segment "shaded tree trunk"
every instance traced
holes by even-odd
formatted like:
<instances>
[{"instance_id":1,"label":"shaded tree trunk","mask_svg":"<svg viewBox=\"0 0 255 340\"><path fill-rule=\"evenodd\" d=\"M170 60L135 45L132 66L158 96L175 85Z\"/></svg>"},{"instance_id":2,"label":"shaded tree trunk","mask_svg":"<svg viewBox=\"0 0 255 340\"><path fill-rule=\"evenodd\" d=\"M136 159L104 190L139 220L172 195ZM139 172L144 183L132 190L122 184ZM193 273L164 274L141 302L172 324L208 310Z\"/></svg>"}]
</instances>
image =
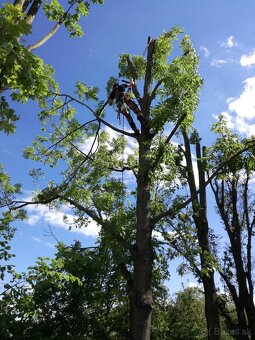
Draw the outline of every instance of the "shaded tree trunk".
<instances>
[{"instance_id":1,"label":"shaded tree trunk","mask_svg":"<svg viewBox=\"0 0 255 340\"><path fill-rule=\"evenodd\" d=\"M150 208L151 192L151 181L149 176L150 162L148 156L151 146L151 141L147 130L143 126L141 135L139 138L139 162L137 180L137 221L136 240L134 256L134 278L133 297L131 324L131 339L136 340L149 340L151 332L151 321L153 305L152 286L153 247L152 244L152 227L150 223L151 212ZM141 101L143 113L147 121L150 110L150 89L152 78L153 55L155 47L155 39L148 47L147 62L144 86L144 96Z\"/></svg>"},{"instance_id":2,"label":"shaded tree trunk","mask_svg":"<svg viewBox=\"0 0 255 340\"><path fill-rule=\"evenodd\" d=\"M233 300L236 309L237 317L237 323L233 320L232 320L228 314L228 311L224 309L224 305L223 307L221 302L220 304L221 306L221 311L220 311L226 320L228 327L236 333L244 333L241 335L237 335L236 339L241 339L245 340L249 339L248 334L247 327L247 323L245 309L243 302L244 301L241 301L237 293L236 287L230 281L227 275L222 271L219 273L226 284Z\"/></svg>"},{"instance_id":3,"label":"shaded tree trunk","mask_svg":"<svg viewBox=\"0 0 255 340\"><path fill-rule=\"evenodd\" d=\"M199 220L197 226L198 234L197 232L199 244L202 250L201 259L201 268L207 270L207 274L202 274L202 279L204 288L205 298L205 310L207 322L208 334L209 339L221 339L221 330L220 326L219 313L217 304L217 300L216 289L214 279L214 271L211 264L209 264L206 255L212 254L211 253L209 241L209 231L207 215L207 206L206 191L205 189L200 192ZM203 156L201 153L201 148L199 142L196 145L196 154L198 167L199 179L199 189L205 187L205 175L202 162Z\"/></svg>"},{"instance_id":4,"label":"shaded tree trunk","mask_svg":"<svg viewBox=\"0 0 255 340\"><path fill-rule=\"evenodd\" d=\"M133 313L131 324L133 329L131 329L131 339L140 340L150 339L151 327L152 305L153 301L152 294L152 265L153 261L152 234L150 223L150 180L148 174L148 161L146 158L149 148L148 143L144 141L140 145L139 166L139 170L137 182L137 229L134 262L134 280L133 303L132 309Z\"/></svg>"},{"instance_id":5,"label":"shaded tree trunk","mask_svg":"<svg viewBox=\"0 0 255 340\"><path fill-rule=\"evenodd\" d=\"M238 179L233 178L231 181L225 182L223 179L219 185L216 179L212 187L215 196L216 202L221 218L224 223L230 242L230 246L229 250L234 262L233 274L236 278L238 286L238 294L234 294L233 290L229 289L235 305L238 318L238 330L240 334L240 339L249 339L249 333L254 340L255 336L255 308L252 294L253 292L253 285L250 279L252 275L251 260L251 237L250 233L252 226L249 220L248 211L248 195L247 180L244 186L243 202L240 202L239 194L240 194ZM242 235L242 231L244 227L243 222L246 221L246 227L248 232L247 251L247 266L244 262L244 253ZM229 288L231 279L226 275L221 275ZM239 207L243 205L243 213L245 217L240 216Z\"/></svg>"},{"instance_id":6,"label":"shaded tree trunk","mask_svg":"<svg viewBox=\"0 0 255 340\"><path fill-rule=\"evenodd\" d=\"M209 232L207 216L207 207L206 190L201 188L205 188L205 174L203 168L201 150L200 144L196 143L196 154L198 167L199 181L199 187L200 191L199 198L198 197L192 201L193 219L196 226L199 245L201 249L200 257L201 269L200 275L203 283L205 298L205 311L208 333L208 339L221 339L221 331L217 301L216 289L214 279L214 271L212 265L208 260L208 258L211 254L208 231ZM185 156L187 164L188 180L191 196L196 196L196 188L194 172L192 162L190 143L187 133L183 129L183 133L185 148Z\"/></svg>"}]
</instances>

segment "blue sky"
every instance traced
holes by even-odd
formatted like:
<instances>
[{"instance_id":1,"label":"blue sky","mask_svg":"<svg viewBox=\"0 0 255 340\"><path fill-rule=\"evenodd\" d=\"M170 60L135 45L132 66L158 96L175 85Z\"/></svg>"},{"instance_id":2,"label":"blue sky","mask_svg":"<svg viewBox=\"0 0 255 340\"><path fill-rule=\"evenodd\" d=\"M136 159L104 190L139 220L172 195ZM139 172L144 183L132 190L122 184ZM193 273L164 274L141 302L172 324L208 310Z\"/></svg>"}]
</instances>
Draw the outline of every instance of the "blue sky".
<instances>
[{"instance_id":1,"label":"blue sky","mask_svg":"<svg viewBox=\"0 0 255 340\"><path fill-rule=\"evenodd\" d=\"M195 124L203 138L203 144L209 145L215 137L210 131L211 126L219 113L224 113L231 127L244 137L255 133L255 26L254 22L255 4L254 0L197 0L193 1L189 0L136 0L127 1L106 0L104 5L91 6L90 16L81 22L85 33L84 38L69 39L66 30L62 27L53 38L34 52L56 69L56 78L63 93L71 93L77 80L83 81L92 86L98 86L100 90L100 99L106 100L105 86L109 77L118 75L117 67L119 55L125 52L141 55L144 51L148 35L156 39L163 31L175 25L180 25L189 36L200 58L200 74L204 80L199 107L197 111ZM93 244L97 230L95 225L91 225L88 230L81 232L66 230L61 214L73 214L67 209L57 213L42 207L29 209L30 219L25 223L19 223L12 245L13 252L17 254L15 261L18 270L25 270L27 266L33 264L37 256L53 256L55 241L51 236L46 236L49 224L58 239L69 243L76 239L80 239L86 247ZM5 170L11 175L13 182L22 182L26 197L29 197L34 189L42 186L46 180L34 185L31 179L27 176L28 172L36 164L22 159L22 151L40 131L40 125L37 119L38 107L30 102L24 106L13 104L21 116L15 135L7 136L0 134L0 161L5 164ZM53 24L46 22L41 14L35 21L32 36L28 38L28 43L34 42L43 36ZM193 278L187 277L182 280L176 277L174 265L171 271L174 277L169 286L173 292L179 287L181 280L186 286ZM80 111L78 116L81 122L86 122L88 115L87 111ZM209 218L215 223L214 207L210 205ZM46 177L50 178L55 176L54 170L49 170ZM116 112L109 118L113 124L119 124L115 121Z\"/></svg>"}]
</instances>

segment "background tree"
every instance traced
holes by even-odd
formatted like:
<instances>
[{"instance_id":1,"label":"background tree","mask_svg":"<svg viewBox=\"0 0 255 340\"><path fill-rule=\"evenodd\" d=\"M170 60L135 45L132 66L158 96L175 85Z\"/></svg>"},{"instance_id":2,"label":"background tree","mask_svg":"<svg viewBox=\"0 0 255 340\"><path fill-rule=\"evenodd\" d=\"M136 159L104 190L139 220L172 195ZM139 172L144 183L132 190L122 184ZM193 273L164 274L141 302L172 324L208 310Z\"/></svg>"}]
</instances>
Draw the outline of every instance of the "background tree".
<instances>
[{"instance_id":1,"label":"background tree","mask_svg":"<svg viewBox=\"0 0 255 340\"><path fill-rule=\"evenodd\" d=\"M205 312L207 321L208 335L208 339L221 339L220 328L220 322L217 301L216 288L214 278L214 269L216 261L211 250L209 232L209 226L207 216L207 201L205 184L206 180L204 165L204 156L202 153L200 143L198 138L195 138L195 133L193 134L193 138L188 136L187 132L184 129L182 132L184 140L184 145L185 149L183 150L187 166L187 179L190 191L190 195L194 198L192 202L193 221L194 221L196 227L199 250L200 262L200 268L196 271L203 283L205 298ZM192 160L191 145L192 141L195 145L195 153L197 162L198 174L198 185L199 195L196 196L197 187L195 181L195 172Z\"/></svg>"},{"instance_id":2,"label":"background tree","mask_svg":"<svg viewBox=\"0 0 255 340\"><path fill-rule=\"evenodd\" d=\"M195 288L187 288L177 293L175 298L171 304L168 308L169 325L172 325L169 330L169 338L174 339L207 339L207 329L205 316L204 311L204 295L199 289L194 287Z\"/></svg>"},{"instance_id":3,"label":"background tree","mask_svg":"<svg viewBox=\"0 0 255 340\"><path fill-rule=\"evenodd\" d=\"M131 77L135 80L134 93L150 129L143 127L140 136L116 128L107 122L99 109L92 110L85 102L89 99L97 100L97 88L88 88L85 84L77 83L75 96L55 94L52 101L42 114L43 129L54 131L49 137L47 133L38 137L33 146L24 151L26 157L43 162L54 167L65 159L66 165L62 183L51 183L35 197L33 202L8 202L9 209L17 209L29 204L48 204L55 206L62 203L71 205L77 217L76 226L85 226L92 219L100 225L109 242L118 243L122 253L127 253L128 260L123 261L121 256L117 258L128 283L130 302L130 322L131 339L149 339L151 331L153 269L157 264L157 252L151 231L160 229L172 212L171 194L175 186L173 182L179 174L175 162L175 147L169 143L181 124L189 125L193 119L193 113L198 103L198 93L201 83L197 70L198 59L188 37L184 36L180 42L182 54L168 63L174 41L182 31L177 26L157 39L152 39L148 47L147 58L122 54L119 64L120 75L127 78ZM78 102L93 113L95 117L82 125L74 118L75 110L70 106L71 102ZM115 174L126 171L132 172L136 181L134 190L130 191ZM129 156L123 159L123 155L127 142L122 135L134 138L138 149ZM79 148L91 135L95 138L89 152L85 153ZM102 123L121 134L113 138L104 131L100 131ZM166 124L172 125L172 131L167 135L163 135ZM160 182L162 188L160 192L156 188ZM140 83L144 93L139 92ZM157 190L157 195L153 196Z\"/></svg>"},{"instance_id":4,"label":"background tree","mask_svg":"<svg viewBox=\"0 0 255 340\"><path fill-rule=\"evenodd\" d=\"M254 154L253 149L250 149L240 155L226 165L212 183L211 185L215 198L218 213L224 226L229 241L222 255L220 255L222 265L221 276L232 298L235 305L238 317L238 329L243 332L243 338L248 338L248 332L253 338L255 335L254 324L255 318L254 293L254 254L252 248L252 238L254 234L255 221L254 214L254 191L252 188L252 182L254 178ZM220 117L219 122L215 124L214 129L220 136L208 153L208 158L216 164L225 159L234 151L245 149L248 141L246 140L241 141L236 134L232 133L226 124L223 117Z\"/></svg>"},{"instance_id":5,"label":"background tree","mask_svg":"<svg viewBox=\"0 0 255 340\"><path fill-rule=\"evenodd\" d=\"M34 266L28 268L28 272L14 277L13 281L5 285L5 290L0 301L1 329L1 338L7 338L14 337L18 339L48 338L83 339L113 339L117 338L126 339L129 335L129 301L127 284L121 273L121 268L116 266L116 260L110 250L104 247L104 242L93 248L82 248L80 242L76 242L68 247L59 243L57 255L52 260L39 258ZM162 317L160 309L162 302L167 300L166 290L161 286L155 285L155 305L156 313L153 331L156 338L159 333L166 334L166 329L161 329L158 320L167 320L166 312Z\"/></svg>"},{"instance_id":6,"label":"background tree","mask_svg":"<svg viewBox=\"0 0 255 340\"><path fill-rule=\"evenodd\" d=\"M251 155L254 142L245 140L236 147L230 147L224 157L219 157L218 153L211 158L207 152L202 154L198 136L196 131L189 137L186 131L182 129L182 133L184 138L184 147L179 146L180 154L180 160L183 154L185 158L185 164L180 166L183 167L182 178L186 178L190 191L190 197L186 198L192 203L191 208L178 214L173 210L173 216L176 215L175 219L169 220L172 231L170 235L165 228L164 235L165 239L176 252L170 252L170 258L179 254L185 259L188 264L188 268L192 271L199 281L203 282L205 298L205 307L208 326L208 338L220 338L220 326L219 311L224 314L223 307L227 305L222 298L217 299L216 288L214 280L214 273L215 269L219 270L221 276L224 276L218 261L217 251L217 239L219 242L219 236L215 235L213 228L209 229L207 218L207 214L206 185L219 176L233 163L238 162L238 159L244 157L247 152ZM247 330L241 326L235 325L235 319L231 320L230 316L234 313L229 313L227 308L225 315L228 323L230 332L237 336L241 335L245 338L249 338ZM192 159L191 144L195 144L195 155L197 162L198 176L198 189L195 182L196 172ZM226 141L219 139L216 148L217 152L221 143L225 147ZM205 172L208 167L210 163L210 172L207 178ZM246 218L249 218L251 210L247 209ZM246 206L249 199L252 204L252 199L246 197ZM224 129L221 121L218 126L222 129ZM252 169L252 163L249 157L249 165ZM185 266L185 262L183 266L179 268L181 272ZM251 238L248 243L251 245ZM247 187L245 192L248 193ZM227 286L231 287L231 283Z\"/></svg>"}]
</instances>

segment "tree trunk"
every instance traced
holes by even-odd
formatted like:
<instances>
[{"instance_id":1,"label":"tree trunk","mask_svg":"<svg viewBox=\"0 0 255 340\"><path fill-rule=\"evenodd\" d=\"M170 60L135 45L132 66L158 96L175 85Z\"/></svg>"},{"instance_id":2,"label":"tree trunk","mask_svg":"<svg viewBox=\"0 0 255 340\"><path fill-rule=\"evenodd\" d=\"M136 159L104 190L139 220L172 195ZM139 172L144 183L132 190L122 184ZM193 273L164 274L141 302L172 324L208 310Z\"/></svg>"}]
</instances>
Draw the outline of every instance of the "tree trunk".
<instances>
[{"instance_id":1,"label":"tree trunk","mask_svg":"<svg viewBox=\"0 0 255 340\"><path fill-rule=\"evenodd\" d=\"M242 257L241 244L240 244L236 247L232 247L236 268L236 273L239 290L239 298L242 303L241 305L244 306L244 307L246 314L245 320L247 317L248 321L248 326L250 334L252 339L255 339L255 310L253 300L250 296L248 291L246 279L246 275L243 264ZM247 327L245 330L248 335Z\"/></svg>"},{"instance_id":2,"label":"tree trunk","mask_svg":"<svg viewBox=\"0 0 255 340\"><path fill-rule=\"evenodd\" d=\"M199 182L199 187L201 190L198 198L192 201L193 219L197 229L197 236L200 248L201 248L200 258L201 266L201 278L203 283L205 298L205 312L207 324L208 335L208 339L213 340L217 340L221 339L221 331L216 291L214 279L214 271L212 266L208 261L208 257L211 253L210 248L208 231L207 208L206 190L201 188L205 188L205 176L202 163L202 158L200 144L196 143L196 153L198 166ZM192 162L192 158L189 138L185 130L182 130L183 134L185 147L185 156L187 164L188 180L191 196L195 196L196 188L194 172Z\"/></svg>"},{"instance_id":3,"label":"tree trunk","mask_svg":"<svg viewBox=\"0 0 255 340\"><path fill-rule=\"evenodd\" d=\"M150 339L151 327L152 305L153 301L152 294L152 270L153 254L151 233L152 234L150 223L150 180L148 174L148 161L146 157L150 147L148 142L145 140L140 142L139 155L139 170L137 180L137 227L134 266L134 280L133 303L132 309L133 313L131 324L131 339L136 340L146 340Z\"/></svg>"},{"instance_id":4,"label":"tree trunk","mask_svg":"<svg viewBox=\"0 0 255 340\"><path fill-rule=\"evenodd\" d=\"M200 203L198 215L199 216L198 221L197 227L198 233L197 232L199 244L202 250L201 259L201 268L206 270L208 272L206 274L202 273L202 279L204 288L205 298L205 311L207 323L208 335L208 339L221 339L221 329L220 324L219 313L217 304L217 300L216 289L214 279L214 271L211 264L208 263L207 256L211 253L210 249L209 238L209 231L207 215L207 206L206 189L200 191ZM205 186L205 175L202 162L203 156L201 153L201 148L199 142L196 145L196 152L198 168L199 178L199 189L204 188Z\"/></svg>"},{"instance_id":5,"label":"tree trunk","mask_svg":"<svg viewBox=\"0 0 255 340\"><path fill-rule=\"evenodd\" d=\"M221 339L221 330L220 326L219 313L217 303L217 298L214 280L214 276L213 273L208 276L204 276L202 280L203 282L204 291L205 299L205 312L207 324L208 335L208 339Z\"/></svg>"},{"instance_id":6,"label":"tree trunk","mask_svg":"<svg viewBox=\"0 0 255 340\"><path fill-rule=\"evenodd\" d=\"M137 221L136 240L134 256L134 280L133 297L131 325L131 340L149 340L151 332L151 321L153 305L152 288L153 249L152 244L152 227L150 223L150 199L151 181L149 176L150 162L148 156L151 146L151 140L148 133L148 129L142 128L142 133L139 139L139 162L137 178ZM152 80L153 55L155 51L156 40L152 40L148 47L146 70L144 84L144 95L140 102L144 116L147 122L150 110L151 92L150 88Z\"/></svg>"},{"instance_id":7,"label":"tree trunk","mask_svg":"<svg viewBox=\"0 0 255 340\"><path fill-rule=\"evenodd\" d=\"M230 182L228 182L228 191L225 191L225 181L221 180L221 186L218 186L217 179L212 187L215 197L217 206L221 217L227 231L231 246L230 251L233 257L234 263L235 277L238 285L238 296L236 296L235 291L231 290L230 281L227 275L222 275L228 287L234 302L236 308L238 320L238 329L236 330L240 335L240 339L249 339L249 332L253 340L255 337L255 309L253 299L250 295L248 290L246 272L243 260L242 239L242 223L240 220L238 210L238 182L234 179ZM231 214L227 205L225 199L226 195L231 197Z\"/></svg>"},{"instance_id":8,"label":"tree trunk","mask_svg":"<svg viewBox=\"0 0 255 340\"><path fill-rule=\"evenodd\" d=\"M235 321L230 318L230 315L225 315L229 312L226 310L222 310L222 314L226 320L229 327L229 329L233 330L236 334L238 336L234 338L236 339L240 339L244 340L249 339L247 329L247 323L244 305L243 301L240 298L237 293L236 287L231 282L228 276L222 271L221 270L220 274L226 285L227 286L234 303L236 309L237 315L237 324L235 324ZM237 333L243 333L242 335L238 335Z\"/></svg>"}]
</instances>

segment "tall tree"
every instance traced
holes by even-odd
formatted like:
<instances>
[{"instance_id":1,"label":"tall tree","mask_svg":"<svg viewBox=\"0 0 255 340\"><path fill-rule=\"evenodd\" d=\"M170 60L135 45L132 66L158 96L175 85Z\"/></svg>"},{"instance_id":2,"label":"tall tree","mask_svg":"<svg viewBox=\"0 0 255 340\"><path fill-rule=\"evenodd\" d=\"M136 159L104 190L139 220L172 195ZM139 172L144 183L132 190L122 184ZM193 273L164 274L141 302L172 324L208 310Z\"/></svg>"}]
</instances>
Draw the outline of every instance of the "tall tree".
<instances>
[{"instance_id":1,"label":"tall tree","mask_svg":"<svg viewBox=\"0 0 255 340\"><path fill-rule=\"evenodd\" d=\"M175 298L168 307L168 313L169 326L172 325L169 330L168 339L207 339L207 330L205 317L204 310L204 296L202 292L198 288L194 287L192 288L187 288L177 293Z\"/></svg>"},{"instance_id":2,"label":"tall tree","mask_svg":"<svg viewBox=\"0 0 255 340\"><path fill-rule=\"evenodd\" d=\"M50 136L46 134L38 137L34 144L25 151L25 156L38 161L42 161L53 167L65 160L66 164L62 183L50 182L49 186L36 195L33 202L8 202L9 208L13 210L29 204L50 204L54 206L57 202L71 205L77 217L76 226L85 226L92 219L102 227L102 233L107 235L109 241L119 244L123 252L129 255L128 261L119 256L119 264L128 283L130 302L130 339L149 339L151 331L151 319L153 307L153 287L152 274L157 262L157 254L152 232L168 221L167 217L172 216L172 196L175 186L174 182L179 175L175 162L177 148L169 142L181 125L188 126L193 120L193 113L198 103L198 94L201 82L197 69L198 59L187 35L180 40L181 55L173 58L171 54L174 40L183 32L176 26L156 39L150 39L146 58L139 56L121 55L119 64L120 76L133 79L136 83L133 91L144 115L146 124L142 126L140 134L135 134L116 128L107 121L99 108L93 110L85 102L90 99L97 100L97 89L78 82L74 96L55 93L49 107L41 115L45 130L49 131L46 125L50 124L54 131ZM70 106L71 102L79 103L94 114L94 118L81 125L74 117L76 111ZM135 189L130 191L123 181L115 176L119 173L133 172ZM127 141L124 136L135 141L136 148L129 157L123 157ZM100 130L102 124L121 134L113 138L105 131ZM86 154L80 147L94 135L94 141ZM167 123L172 129L170 133L164 134ZM139 92L140 85L144 92Z\"/></svg>"},{"instance_id":3,"label":"tall tree","mask_svg":"<svg viewBox=\"0 0 255 340\"><path fill-rule=\"evenodd\" d=\"M200 268L196 274L199 273L199 277L203 283L205 298L205 311L207 323L208 335L208 339L221 339L219 313L217 303L217 298L214 277L214 269L216 261L211 250L209 234L209 225L207 217L207 202L205 182L206 180L204 155L202 155L200 143L198 138L192 141L192 140L184 129L182 132L184 140L184 153L187 166L187 178L191 196L194 197L192 203L193 219L196 227L198 244L200 248L199 254L200 258ZM195 172L192 160L191 145L191 140L195 145L198 173L198 185L199 195L196 194L197 190L195 180Z\"/></svg>"},{"instance_id":4,"label":"tall tree","mask_svg":"<svg viewBox=\"0 0 255 340\"><path fill-rule=\"evenodd\" d=\"M237 327L244 339L249 338L249 332L254 339L255 335L255 317L254 294L254 256L252 248L252 239L254 235L255 219L254 203L255 196L252 187L252 183L254 179L254 148L244 152L226 165L211 184L214 195L218 213L223 223L229 242L222 256L222 269L220 272L222 278L231 295L236 308L239 324ZM248 140L241 141L236 134L230 131L223 116L221 116L218 123L214 124L214 131L220 134L214 145L208 152L208 156L215 165L221 160L226 159L232 152L244 149Z\"/></svg>"},{"instance_id":5,"label":"tall tree","mask_svg":"<svg viewBox=\"0 0 255 340\"><path fill-rule=\"evenodd\" d=\"M192 218L196 228L192 227L191 214L190 209L182 212L178 214L175 224L171 224L175 234L170 235L166 233L164 234L165 238L176 251L177 253L182 255L188 263L191 270L199 280L203 283L205 295L205 305L208 328L208 336L214 338L220 338L219 310L225 316L231 332L238 337L240 336L244 339L249 339L249 331L246 324L246 315L244 303L238 299L238 294L234 283L237 277L233 272L233 267L232 256L229 257L227 250L225 253L225 257L222 261L224 270L220 266L221 251L217 244L218 236L213 229L209 229L206 213L207 208L206 191L206 185L212 182L214 187L223 178L233 179L233 164L235 164L235 171L239 171L238 176L240 183L246 177L242 175L243 170L248 177L245 186L246 188L241 196L244 200L241 206L237 201L231 202L233 198L225 188L224 191L227 195L228 199L224 199L227 204L228 209L232 210L231 205L236 204L236 212L243 204L246 208L241 208L242 212L242 218L238 223L244 223L244 215L249 224L250 235L248 236L247 247L249 250L247 254L248 263L252 263L252 257L251 242L253 223L252 203L253 201L252 196L249 195L248 184L252 175L251 169L253 169L252 151L254 147L254 140L248 140L239 141L236 135L232 134L226 126L221 118L219 123L215 125L215 130L223 134L217 141L212 148L203 148L203 153L202 155L199 139L196 131L189 137L186 131L182 129L182 133L184 137L184 148L179 147L185 156L185 167L183 164L183 177L186 177L189 185L191 195L189 199L192 204ZM232 319L228 310L226 302L221 296L217 298L214 280L214 270L217 269L227 285L235 302L238 313L239 325L236 324L236 319ZM192 159L191 144L195 144L195 154L197 162L198 174L197 178L198 182L198 189L196 188L195 177L195 171ZM253 291L252 276L252 265L249 265L250 271L250 283L251 291ZM210 169L207 180L205 174L206 170ZM241 188L235 191L241 194ZM227 171L231 168L232 169L227 176ZM234 231L233 224L230 230ZM229 215L229 220L234 221ZM244 157L245 161L241 161ZM231 271L226 275L229 270Z\"/></svg>"}]
</instances>

